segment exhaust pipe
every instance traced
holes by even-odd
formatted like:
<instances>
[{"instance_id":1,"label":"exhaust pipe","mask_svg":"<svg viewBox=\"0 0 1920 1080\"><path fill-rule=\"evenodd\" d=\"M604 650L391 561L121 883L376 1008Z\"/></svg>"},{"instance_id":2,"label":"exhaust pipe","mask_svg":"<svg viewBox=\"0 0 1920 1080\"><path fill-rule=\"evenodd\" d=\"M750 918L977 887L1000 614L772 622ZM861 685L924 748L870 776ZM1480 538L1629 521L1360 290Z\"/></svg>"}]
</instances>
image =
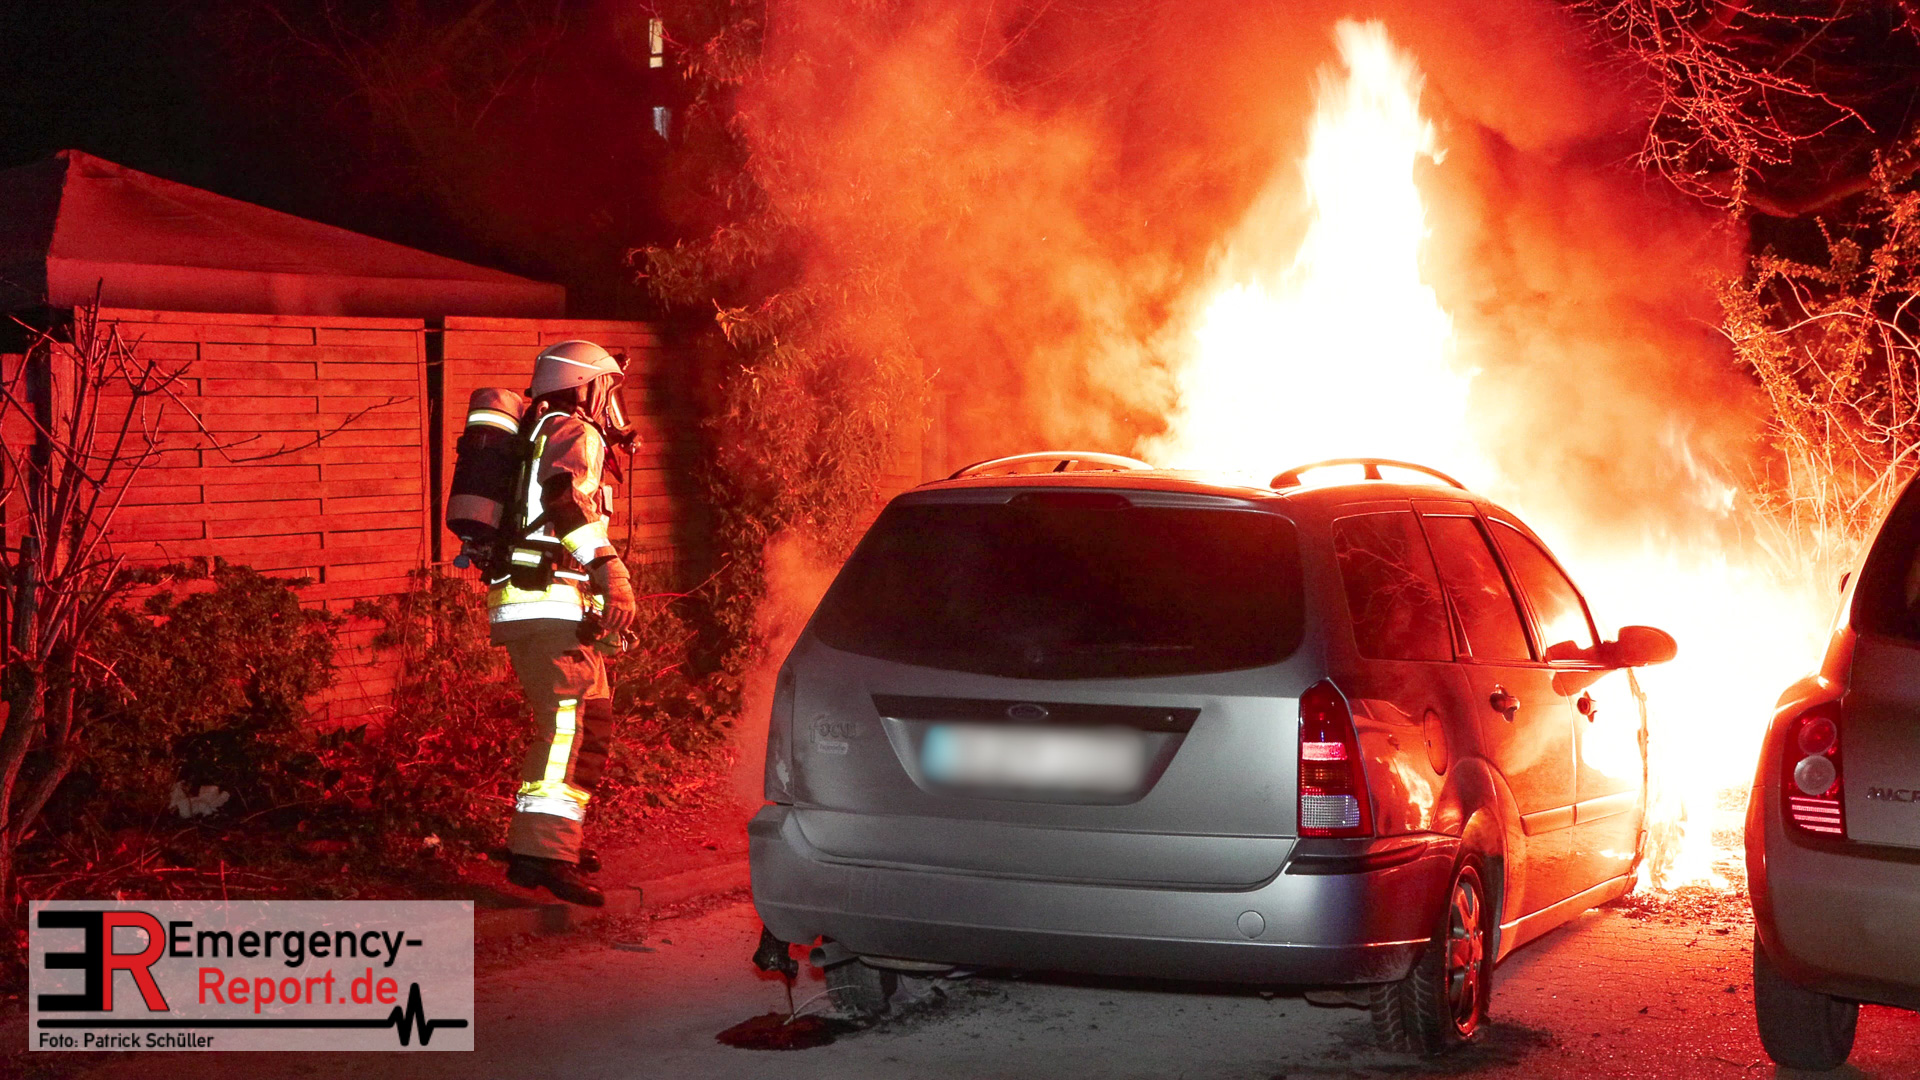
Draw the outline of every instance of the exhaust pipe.
<instances>
[{"instance_id":1,"label":"exhaust pipe","mask_svg":"<svg viewBox=\"0 0 1920 1080\"><path fill-rule=\"evenodd\" d=\"M850 951L843 945L830 939L823 939L821 944L813 948L809 955L810 963L823 970L858 959L857 955Z\"/></svg>"}]
</instances>

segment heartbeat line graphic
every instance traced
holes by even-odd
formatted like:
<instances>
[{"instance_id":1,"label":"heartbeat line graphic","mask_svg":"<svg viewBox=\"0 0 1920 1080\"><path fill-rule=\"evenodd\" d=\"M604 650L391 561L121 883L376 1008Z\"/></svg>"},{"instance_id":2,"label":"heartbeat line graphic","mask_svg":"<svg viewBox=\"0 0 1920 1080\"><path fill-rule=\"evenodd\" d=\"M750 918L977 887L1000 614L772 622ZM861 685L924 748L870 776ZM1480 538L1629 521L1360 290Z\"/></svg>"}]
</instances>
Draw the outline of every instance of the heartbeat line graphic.
<instances>
[{"instance_id":1,"label":"heartbeat line graphic","mask_svg":"<svg viewBox=\"0 0 1920 1080\"><path fill-rule=\"evenodd\" d=\"M421 1045L428 1045L435 1030L440 1027L455 1028L464 1028L469 1025L466 1019L433 1020L426 1017L418 982L412 984L405 1010L398 1006L392 1009L385 1024L396 1028L401 1046L407 1046L413 1028L417 1026Z\"/></svg>"},{"instance_id":2,"label":"heartbeat line graphic","mask_svg":"<svg viewBox=\"0 0 1920 1080\"><path fill-rule=\"evenodd\" d=\"M36 1023L39 1029L177 1029L395 1029L401 1046L408 1046L416 1029L422 1046L428 1045L435 1030L442 1028L460 1029L470 1026L467 1018L429 1019L425 1014L419 983L411 983L408 999L404 1008L396 1005L385 1019L285 1019L277 1018L178 1020L135 1020L41 1019Z\"/></svg>"}]
</instances>

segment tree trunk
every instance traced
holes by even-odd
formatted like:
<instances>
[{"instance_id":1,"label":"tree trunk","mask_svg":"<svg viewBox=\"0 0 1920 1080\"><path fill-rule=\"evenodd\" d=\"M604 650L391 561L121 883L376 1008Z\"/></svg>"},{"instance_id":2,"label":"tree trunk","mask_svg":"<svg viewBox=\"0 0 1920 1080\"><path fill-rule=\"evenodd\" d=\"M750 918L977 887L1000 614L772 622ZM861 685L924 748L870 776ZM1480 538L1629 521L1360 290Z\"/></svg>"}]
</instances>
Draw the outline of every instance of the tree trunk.
<instances>
[{"instance_id":1,"label":"tree trunk","mask_svg":"<svg viewBox=\"0 0 1920 1080\"><path fill-rule=\"evenodd\" d=\"M40 719L41 680L37 662L38 549L33 536L22 537L20 561L14 579L12 657L4 666L5 716L0 722L0 903L10 903L13 897L12 880L14 817L11 813L15 783Z\"/></svg>"},{"instance_id":2,"label":"tree trunk","mask_svg":"<svg viewBox=\"0 0 1920 1080\"><path fill-rule=\"evenodd\" d=\"M15 846L13 839L12 793L19 770L31 741L32 724L28 718L33 709L14 709L17 688L33 680L29 674L9 679L9 692L6 700L0 702L0 763L0 910L10 910L13 898L12 867Z\"/></svg>"},{"instance_id":3,"label":"tree trunk","mask_svg":"<svg viewBox=\"0 0 1920 1080\"><path fill-rule=\"evenodd\" d=\"M73 712L75 689L70 678L62 685L43 692L43 708L48 728L46 741L50 759L44 772L33 780L30 789L20 801L19 810L11 814L3 839L10 852L25 841L44 807L70 770L76 758L77 741L73 736Z\"/></svg>"},{"instance_id":4,"label":"tree trunk","mask_svg":"<svg viewBox=\"0 0 1920 1080\"><path fill-rule=\"evenodd\" d=\"M46 772L33 782L32 790L23 799L19 813L11 815L5 845L10 859L11 852L24 842L46 804L70 770L76 757L72 743L68 742L57 748Z\"/></svg>"}]
</instances>

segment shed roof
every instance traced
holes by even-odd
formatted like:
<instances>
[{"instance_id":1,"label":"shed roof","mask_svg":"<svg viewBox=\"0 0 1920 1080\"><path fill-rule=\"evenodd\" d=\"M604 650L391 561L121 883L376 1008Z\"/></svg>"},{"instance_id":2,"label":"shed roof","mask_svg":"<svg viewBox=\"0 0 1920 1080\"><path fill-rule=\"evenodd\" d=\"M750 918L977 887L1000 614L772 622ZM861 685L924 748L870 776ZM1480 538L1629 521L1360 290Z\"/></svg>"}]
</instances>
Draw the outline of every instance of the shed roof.
<instances>
[{"instance_id":1,"label":"shed roof","mask_svg":"<svg viewBox=\"0 0 1920 1080\"><path fill-rule=\"evenodd\" d=\"M162 310L336 316L419 317L454 315L548 318L564 316L565 288L406 247L142 173L76 150L66 150L38 163L0 171L0 310L40 305L71 306L91 301L97 288L106 306Z\"/></svg>"}]
</instances>

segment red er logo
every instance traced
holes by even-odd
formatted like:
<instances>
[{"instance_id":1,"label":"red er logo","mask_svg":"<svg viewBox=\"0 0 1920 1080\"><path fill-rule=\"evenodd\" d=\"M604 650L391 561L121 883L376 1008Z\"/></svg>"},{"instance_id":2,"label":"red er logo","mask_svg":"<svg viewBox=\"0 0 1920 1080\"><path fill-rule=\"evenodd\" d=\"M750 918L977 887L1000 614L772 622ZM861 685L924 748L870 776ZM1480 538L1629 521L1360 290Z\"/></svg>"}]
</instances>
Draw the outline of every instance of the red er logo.
<instances>
[{"instance_id":1,"label":"red er logo","mask_svg":"<svg viewBox=\"0 0 1920 1080\"><path fill-rule=\"evenodd\" d=\"M164 931L158 919L142 911L42 910L36 918L40 929L79 929L85 932L82 952L46 953L45 966L50 970L81 969L85 974L84 989L78 994L39 994L39 1009L47 1011L112 1011L115 971L128 970L149 1011L170 1011L150 969L165 951ZM145 948L138 952L116 953L113 949L115 930L123 927L145 932Z\"/></svg>"}]
</instances>

